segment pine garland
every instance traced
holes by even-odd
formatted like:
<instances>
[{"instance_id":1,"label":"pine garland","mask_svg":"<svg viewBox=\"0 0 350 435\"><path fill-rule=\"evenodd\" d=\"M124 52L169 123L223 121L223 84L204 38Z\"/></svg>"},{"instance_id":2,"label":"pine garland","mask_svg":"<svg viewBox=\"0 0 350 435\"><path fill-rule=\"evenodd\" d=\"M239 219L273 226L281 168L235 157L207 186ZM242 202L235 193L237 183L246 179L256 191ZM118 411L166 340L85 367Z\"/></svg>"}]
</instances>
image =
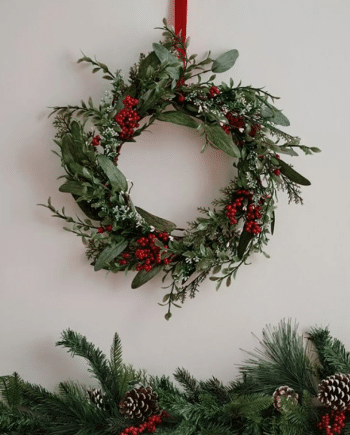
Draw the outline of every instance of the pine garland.
<instances>
[{"instance_id":1,"label":"pine garland","mask_svg":"<svg viewBox=\"0 0 350 435\"><path fill-rule=\"evenodd\" d=\"M198 382L186 369L176 369L174 376L179 386L173 383L168 377L148 376L141 370L137 370L123 362L121 343L118 335L114 335L110 360L96 347L81 335L68 329L64 331L57 345L65 347L70 353L84 358L88 364L88 370L98 383L98 402L91 401L92 390L74 381L60 382L57 393L51 393L41 386L24 382L16 372L11 376L0 376L0 434L34 435L122 435L144 433L183 435L267 435L315 435L350 434L349 410L340 409L332 410L317 398L317 388L326 391L328 387L337 395L337 390L332 387L340 379L348 379L346 375L337 375L347 366L349 355L340 341L331 337L328 329L313 328L308 336L309 342L305 344L305 338L297 332L297 325L283 320L277 327L267 326L263 331L260 347L253 352L248 352L250 358L241 366L239 378L225 385L216 378ZM158 404L154 408L154 414L128 418L121 413L120 404L133 387L142 394L141 386L150 387L147 391L154 391L158 398ZM274 407L272 391L294 391L298 394L279 396L279 407ZM339 399L326 398L333 406L348 397L348 392ZM311 340L317 352L317 362L311 345ZM322 380L323 373L331 374ZM289 382L289 389L281 386Z\"/></svg>"},{"instance_id":2,"label":"pine garland","mask_svg":"<svg viewBox=\"0 0 350 435\"><path fill-rule=\"evenodd\" d=\"M285 133L278 128L289 126L289 120L273 105L276 98L262 89L231 82L215 86L216 74L230 70L238 56L238 50L231 50L214 59L209 56L199 62L196 55L188 55L188 41L179 47L182 42L165 21L163 29L164 41L153 44L153 50L147 55L140 54L139 62L130 69L129 82L124 81L120 71L111 72L106 65L85 55L77 61L92 64L93 73L101 71L112 86L97 106L90 97L87 103L53 108L54 122L57 132L55 138L65 176L59 190L73 195L85 218L73 218L56 209L49 200L44 206L69 224L65 229L80 237L86 246L86 255L96 271L104 269L115 273L133 271L137 272L132 282L132 288L140 287L161 272L171 281L162 302L167 308L166 320L171 317L171 308L196 295L200 285L209 275L217 289L224 283L229 286L240 268L254 252L263 253L275 226L275 212L278 190L285 190L291 202L302 203L299 185L307 186L311 183L280 158L280 154L297 157L296 148L307 154L319 152L319 148L302 145L299 138ZM212 209L199 207L200 216L185 229L178 229L174 223L133 205L130 192L134 184L124 176L118 165L120 154L156 121L175 123L195 130L204 137L203 152L208 145L221 150L233 158L234 169L230 185L223 190L223 198L214 200ZM209 79L204 78L207 72L213 73ZM85 127L87 123L93 127L88 132ZM178 49L184 54L179 58Z\"/></svg>"}]
</instances>

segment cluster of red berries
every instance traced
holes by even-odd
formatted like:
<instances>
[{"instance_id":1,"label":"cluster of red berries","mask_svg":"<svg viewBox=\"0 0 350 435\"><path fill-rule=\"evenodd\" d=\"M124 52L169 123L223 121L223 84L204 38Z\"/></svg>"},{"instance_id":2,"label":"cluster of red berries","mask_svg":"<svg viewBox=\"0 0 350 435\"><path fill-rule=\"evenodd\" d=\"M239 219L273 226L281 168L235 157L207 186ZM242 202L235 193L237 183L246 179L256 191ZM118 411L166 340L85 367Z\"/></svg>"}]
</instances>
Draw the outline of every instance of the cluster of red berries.
<instances>
[{"instance_id":1,"label":"cluster of red berries","mask_svg":"<svg viewBox=\"0 0 350 435\"><path fill-rule=\"evenodd\" d=\"M249 135L251 137L255 137L257 133L258 130L261 131L261 125L259 124L258 124L251 126L251 127Z\"/></svg>"},{"instance_id":2,"label":"cluster of red berries","mask_svg":"<svg viewBox=\"0 0 350 435\"><path fill-rule=\"evenodd\" d=\"M168 417L168 413L165 411L161 411L163 412L159 415L154 415L148 418L147 420L136 427L135 426L131 426L125 429L124 430L120 435L137 435L145 431L146 430L151 433L155 433L157 425L159 425L162 421L162 419Z\"/></svg>"},{"instance_id":3,"label":"cluster of red berries","mask_svg":"<svg viewBox=\"0 0 350 435\"><path fill-rule=\"evenodd\" d=\"M218 95L220 94L220 93L219 89L215 86L212 86L209 90L208 98L213 98Z\"/></svg>"},{"instance_id":4,"label":"cluster of red berries","mask_svg":"<svg viewBox=\"0 0 350 435\"><path fill-rule=\"evenodd\" d=\"M111 225L107 225L104 227L100 226L97 230L99 234L100 233L101 234L105 232L106 231L111 232L113 230L113 226Z\"/></svg>"},{"instance_id":5,"label":"cluster of red berries","mask_svg":"<svg viewBox=\"0 0 350 435\"><path fill-rule=\"evenodd\" d=\"M234 225L238 223L238 220L236 219L236 215L238 211L242 210L243 204L245 197L248 201L246 216L246 221L244 227L244 231L252 234L257 235L261 232L261 227L257 222L262 216L260 212L262 207L259 205L255 206L252 202L252 195L249 191L245 190L238 190L236 193L236 197L232 204L226 205L226 215L229 219L230 225Z\"/></svg>"},{"instance_id":6,"label":"cluster of red berries","mask_svg":"<svg viewBox=\"0 0 350 435\"><path fill-rule=\"evenodd\" d=\"M134 129L139 127L139 123L140 117L136 111L131 108L138 104L138 99L133 98L128 95L123 101L124 107L123 109L119 111L115 117L115 121L120 125L121 129L119 136L121 140L131 140L134 134Z\"/></svg>"},{"instance_id":7,"label":"cluster of red berries","mask_svg":"<svg viewBox=\"0 0 350 435\"><path fill-rule=\"evenodd\" d=\"M317 425L317 427L320 431L325 430L326 435L331 435L340 434L345 425L345 415L344 411L340 410L335 410L337 411L332 411L323 415L320 422ZM331 424L331 418L333 421L333 427Z\"/></svg>"},{"instance_id":8,"label":"cluster of red berries","mask_svg":"<svg viewBox=\"0 0 350 435\"><path fill-rule=\"evenodd\" d=\"M225 124L221 126L224 131L228 134L230 134L230 130L231 130L229 125Z\"/></svg>"},{"instance_id":9,"label":"cluster of red berries","mask_svg":"<svg viewBox=\"0 0 350 435\"><path fill-rule=\"evenodd\" d=\"M93 137L92 141L92 145L95 147L97 147L100 143L101 139L99 135L98 135L94 137Z\"/></svg>"},{"instance_id":10,"label":"cluster of red berries","mask_svg":"<svg viewBox=\"0 0 350 435\"><path fill-rule=\"evenodd\" d=\"M137 248L134 254L134 258L138 258L139 262L136 267L136 271L144 270L148 272L152 270L153 266L162 263L167 265L167 264L171 263L173 256L162 259L160 254L161 248L155 244L155 240L157 239L165 243L169 241L169 234L166 232L160 232L156 234L151 233L146 237L141 237L136 241L140 248ZM124 266L130 258L130 254L126 252L122 254L122 258L121 258L118 263ZM165 251L166 251L168 245L164 245Z\"/></svg>"},{"instance_id":11,"label":"cluster of red berries","mask_svg":"<svg viewBox=\"0 0 350 435\"><path fill-rule=\"evenodd\" d=\"M225 116L227 119L231 127L237 129L246 127L245 126L245 124L244 117L240 116L235 116L231 113L229 112L225 114Z\"/></svg>"},{"instance_id":12,"label":"cluster of red berries","mask_svg":"<svg viewBox=\"0 0 350 435\"><path fill-rule=\"evenodd\" d=\"M123 266L127 264L127 260L130 258L130 254L125 252L122 253L122 257L119 261L119 264L123 265Z\"/></svg>"}]
</instances>

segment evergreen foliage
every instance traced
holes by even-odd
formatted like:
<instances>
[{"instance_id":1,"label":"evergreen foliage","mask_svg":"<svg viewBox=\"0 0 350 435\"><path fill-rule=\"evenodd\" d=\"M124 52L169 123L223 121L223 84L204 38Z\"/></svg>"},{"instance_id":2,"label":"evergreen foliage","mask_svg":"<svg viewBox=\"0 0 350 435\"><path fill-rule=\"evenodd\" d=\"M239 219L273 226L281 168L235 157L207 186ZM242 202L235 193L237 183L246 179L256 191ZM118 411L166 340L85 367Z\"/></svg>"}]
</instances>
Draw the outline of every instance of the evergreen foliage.
<instances>
[{"instance_id":1,"label":"evergreen foliage","mask_svg":"<svg viewBox=\"0 0 350 435\"><path fill-rule=\"evenodd\" d=\"M316 327L311 329L309 336L310 339L314 344L317 350L320 364L321 364L319 371L323 379L335 373L350 373L350 353L346 351L345 346L337 339L331 337L328 328L323 329L323 328Z\"/></svg>"},{"instance_id":2,"label":"evergreen foliage","mask_svg":"<svg viewBox=\"0 0 350 435\"><path fill-rule=\"evenodd\" d=\"M263 253L274 230L278 191L286 190L290 202L302 203L300 186L308 186L310 182L282 159L280 155L297 156L297 149L308 155L319 152L319 148L302 145L298 137L291 136L278 128L290 126L287 117L274 106L276 98L261 88L236 84L232 81L215 86L216 74L232 68L238 56L238 50L231 50L212 60L210 54L200 62L195 54L188 55L188 41L181 41L164 20L164 42L152 44L153 50L147 55L141 54L138 64L131 67L128 84L119 71L112 73L105 64L84 55L78 62L90 63L93 73L100 71L111 86L97 106L90 97L87 103L53 108L54 122L57 132L54 141L59 148L58 155L65 173L59 191L73 195L77 205L85 216L73 218L55 208L50 199L44 206L69 224L64 229L80 237L86 248L86 254L96 272L102 269L115 273L133 271L137 272L131 284L132 289L140 287L162 272L168 288L162 302L167 307L166 320L170 319L172 308L195 296L201 284L209 275L217 289L224 283L229 287L240 268L253 253ZM137 138L155 122L168 122L191 128L204 138L202 152L208 145L222 151L232 158L233 167L230 185L222 191L224 197L214 200L212 208L199 207L200 216L185 229L177 228L176 224L134 205L131 198L132 182L125 177L118 165L120 152L133 145ZM214 74L207 78L208 71Z\"/></svg>"},{"instance_id":3,"label":"evergreen foliage","mask_svg":"<svg viewBox=\"0 0 350 435\"><path fill-rule=\"evenodd\" d=\"M174 375L177 385L167 377L147 376L144 372L124 363L122 359L122 349L120 337L115 333L109 360L101 350L88 341L84 336L69 329L63 332L57 344L66 348L70 353L84 358L88 365L88 370L98 383L103 406L98 406L89 398L87 387L72 381L61 382L56 393L51 393L39 385L34 385L22 380L18 374L0 377L0 434L9 435L121 435L128 427L140 425L140 421L122 416L118 405L128 391L138 384L151 387L157 393L160 409L167 412L167 418L163 412L161 422L156 428L157 435L322 435L317 426L328 410L316 398L318 384L324 375L329 375L349 369L349 354L341 342L331 337L328 329L313 328L309 336L317 351L319 363L312 362L312 350L302 335L298 334L296 325L288 321L283 321L276 327L267 326L263 331L259 349L249 353L250 357L240 368L240 376L226 386L215 377L205 380L196 380L185 368L178 368ZM291 400L287 397L280 397L279 406L275 409L272 393L283 385L287 385L298 393L299 401ZM350 435L350 426L347 421L342 433Z\"/></svg>"},{"instance_id":4,"label":"evergreen foliage","mask_svg":"<svg viewBox=\"0 0 350 435\"><path fill-rule=\"evenodd\" d=\"M260 391L268 394L272 394L276 388L276 383L280 385L287 385L292 388L300 395L305 388L315 394L317 385L314 379L315 370L313 365L304 346L303 337L297 333L297 327L292 325L290 321L286 322L281 322L278 327L272 327L268 326L263 332L263 339L259 342L262 349L256 349L255 352L247 352L252 358L247 360L245 364L240 367L242 374L251 377L255 385L259 385Z\"/></svg>"}]
</instances>

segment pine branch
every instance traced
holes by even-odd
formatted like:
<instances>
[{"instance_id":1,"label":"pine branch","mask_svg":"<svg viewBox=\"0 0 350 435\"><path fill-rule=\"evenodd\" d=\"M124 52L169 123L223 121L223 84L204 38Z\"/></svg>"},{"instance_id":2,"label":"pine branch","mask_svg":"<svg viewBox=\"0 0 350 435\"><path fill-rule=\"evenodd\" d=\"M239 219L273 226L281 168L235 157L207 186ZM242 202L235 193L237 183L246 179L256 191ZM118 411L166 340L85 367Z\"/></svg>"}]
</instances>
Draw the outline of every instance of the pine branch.
<instances>
[{"instance_id":1,"label":"pine branch","mask_svg":"<svg viewBox=\"0 0 350 435\"><path fill-rule=\"evenodd\" d=\"M198 397L200 392L199 384L195 378L191 376L189 372L183 368L177 368L174 374L174 377L184 389L190 401L198 401Z\"/></svg>"},{"instance_id":2,"label":"pine branch","mask_svg":"<svg viewBox=\"0 0 350 435\"><path fill-rule=\"evenodd\" d=\"M325 347L331 343L331 337L328 328L315 327L310 330L309 334L309 338L312 342L316 349L319 362L321 366L318 368L318 372L321 379L323 379L335 373L334 367L330 364L328 362L325 356Z\"/></svg>"},{"instance_id":3,"label":"pine branch","mask_svg":"<svg viewBox=\"0 0 350 435\"><path fill-rule=\"evenodd\" d=\"M267 396L261 393L255 393L257 394L244 395L240 396L236 399L227 405L224 412L232 418L237 418L246 417L252 418L259 415L268 408L272 406L273 400L271 395Z\"/></svg>"},{"instance_id":4,"label":"pine branch","mask_svg":"<svg viewBox=\"0 0 350 435\"><path fill-rule=\"evenodd\" d=\"M297 334L297 325L292 326L290 319L288 322L282 320L277 327L268 326L263 331L263 339L259 342L262 349L256 349L255 352L247 352L252 358L248 360L239 368L242 374L252 378L256 385L256 392L260 391L267 394L272 394L274 390L282 385L287 385L300 394L305 390L309 391L316 395L316 388L314 376L314 369L308 356L303 344L303 337Z\"/></svg>"},{"instance_id":5,"label":"pine branch","mask_svg":"<svg viewBox=\"0 0 350 435\"><path fill-rule=\"evenodd\" d=\"M21 385L22 387L23 382L16 371L12 376L6 376L0 377L0 395L5 402L9 407L17 407L21 404L22 394L22 390Z\"/></svg>"},{"instance_id":6,"label":"pine branch","mask_svg":"<svg viewBox=\"0 0 350 435\"><path fill-rule=\"evenodd\" d=\"M62 339L55 344L69 349L67 350L73 356L77 355L82 357L87 360L89 367L88 371L98 380L105 393L109 395L111 399L114 398L116 390L116 381L111 371L110 366L106 358L106 357L100 349L95 347L93 344L88 342L86 337L69 329L62 333Z\"/></svg>"},{"instance_id":7,"label":"pine branch","mask_svg":"<svg viewBox=\"0 0 350 435\"><path fill-rule=\"evenodd\" d=\"M229 402L232 398L229 393L229 389L222 384L217 378L214 377L206 381L200 381L200 388L204 393L208 393L213 396L218 403L222 403L223 404Z\"/></svg>"},{"instance_id":8,"label":"pine branch","mask_svg":"<svg viewBox=\"0 0 350 435\"><path fill-rule=\"evenodd\" d=\"M122 358L122 346L121 341L119 335L115 333L112 344L110 354L110 362L112 370L116 372L117 374L120 369L123 361Z\"/></svg>"},{"instance_id":9,"label":"pine branch","mask_svg":"<svg viewBox=\"0 0 350 435\"><path fill-rule=\"evenodd\" d=\"M14 408L1 410L0 407L0 433L6 435L49 435L47 428L47 421L38 419L35 415Z\"/></svg>"},{"instance_id":10,"label":"pine branch","mask_svg":"<svg viewBox=\"0 0 350 435\"><path fill-rule=\"evenodd\" d=\"M317 348L319 360L322 366L319 370L321 378L324 378L338 372L343 373L350 373L350 353L346 351L345 346L337 339L331 338L328 328L312 328L309 337Z\"/></svg>"}]
</instances>

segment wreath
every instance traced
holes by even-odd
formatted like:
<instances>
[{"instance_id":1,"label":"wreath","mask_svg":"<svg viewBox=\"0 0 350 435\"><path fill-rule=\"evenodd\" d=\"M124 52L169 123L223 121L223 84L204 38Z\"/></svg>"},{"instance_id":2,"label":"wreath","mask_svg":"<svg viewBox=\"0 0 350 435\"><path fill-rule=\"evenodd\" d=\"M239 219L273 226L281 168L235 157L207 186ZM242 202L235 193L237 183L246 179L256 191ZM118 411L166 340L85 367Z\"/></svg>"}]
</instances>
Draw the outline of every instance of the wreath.
<instances>
[{"instance_id":1,"label":"wreath","mask_svg":"<svg viewBox=\"0 0 350 435\"><path fill-rule=\"evenodd\" d=\"M185 369L176 369L174 376L181 389L167 377L149 376L142 370L136 370L133 366L123 363L120 337L115 334L109 359L82 335L69 329L63 332L61 339L57 344L66 348L73 355L84 357L92 374L99 386L87 387L77 382L60 382L58 393L51 393L41 386L31 384L21 379L18 374L0 377L0 432L8 434L53 435L63 434L70 435L122 435L148 433L180 435L216 435L265 434L284 435L320 435L350 434L350 354L339 340L332 337L328 328L313 327L307 337L307 345L291 321L281 321L277 327L265 327L259 349L249 353L250 358L240 366L240 375L226 386L215 377L205 381L198 381Z\"/></svg>"},{"instance_id":2,"label":"wreath","mask_svg":"<svg viewBox=\"0 0 350 435\"><path fill-rule=\"evenodd\" d=\"M210 274L218 289L224 280L228 287L241 265L246 264L248 257L255 252L263 252L269 236L274 232L277 191L281 189L287 192L290 202L302 203L299 185L310 185L309 181L281 159L280 155L297 156L296 148L307 154L318 152L319 148L302 146L299 138L291 136L277 127L290 125L288 119L272 104L276 98L262 89L249 86L235 85L232 78L229 84L214 85L215 76L232 68L238 56L238 50L230 50L213 60L209 54L204 60L197 61L197 55L187 55L188 40L184 41L164 22L164 42L153 44L153 50L146 56L141 53L139 62L130 69L129 82L124 82L120 71L112 73L106 65L84 55L78 62L92 63L94 73L100 70L111 84L111 90L107 91L98 107L91 100L78 106L54 107L56 133L55 142L59 148L59 156L66 174L59 190L72 194L86 218L73 218L56 209L49 200L46 206L58 217L72 224L67 230L79 236L86 247L86 253L96 271L103 269L116 273L129 270L138 271L132 282L132 289L141 286L159 273L164 272L163 282L168 276L171 281L162 303L168 307L167 320L171 315L171 307L184 302L186 296L194 297L201 283ZM214 209L199 207L201 215L184 230L179 230L174 223L154 215L133 204L130 194L133 184L118 168L118 158L124 145L129 146L156 121L170 122L197 130L204 137L203 152L208 145L219 149L234 158L232 182L222 191L223 196L213 201ZM208 72L214 73L208 79L204 78Z\"/></svg>"}]
</instances>

